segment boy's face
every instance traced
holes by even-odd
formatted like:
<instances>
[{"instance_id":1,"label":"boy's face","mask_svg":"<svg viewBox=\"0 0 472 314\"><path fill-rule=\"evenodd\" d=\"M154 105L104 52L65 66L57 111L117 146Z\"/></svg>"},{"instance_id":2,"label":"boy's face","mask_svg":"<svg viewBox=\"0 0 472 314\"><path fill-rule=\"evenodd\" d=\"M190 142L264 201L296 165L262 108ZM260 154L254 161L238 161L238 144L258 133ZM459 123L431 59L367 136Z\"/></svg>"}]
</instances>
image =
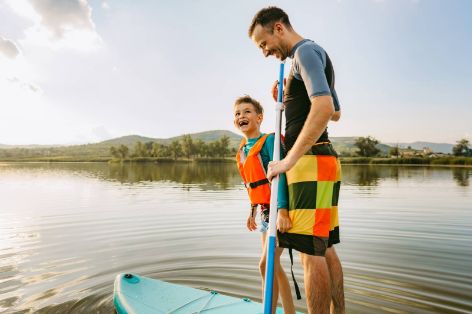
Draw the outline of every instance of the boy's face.
<instances>
[{"instance_id":1,"label":"boy's face","mask_svg":"<svg viewBox=\"0 0 472 314\"><path fill-rule=\"evenodd\" d=\"M246 136L252 137L252 136L259 132L260 125L263 119L263 115L256 113L255 107L250 103L241 103L234 106L234 126L238 129Z\"/></svg>"}]
</instances>

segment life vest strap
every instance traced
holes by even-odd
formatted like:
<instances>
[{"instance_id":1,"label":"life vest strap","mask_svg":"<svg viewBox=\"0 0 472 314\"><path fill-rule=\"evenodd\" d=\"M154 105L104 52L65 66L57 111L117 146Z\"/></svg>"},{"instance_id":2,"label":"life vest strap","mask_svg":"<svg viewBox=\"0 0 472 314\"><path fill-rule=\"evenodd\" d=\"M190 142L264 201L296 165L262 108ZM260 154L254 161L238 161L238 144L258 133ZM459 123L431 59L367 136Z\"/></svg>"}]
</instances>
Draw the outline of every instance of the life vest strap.
<instances>
[{"instance_id":1,"label":"life vest strap","mask_svg":"<svg viewBox=\"0 0 472 314\"><path fill-rule=\"evenodd\" d=\"M262 185L270 183L268 182L270 181L266 178L259 180L255 182L253 182L245 183L246 188L251 188L253 189L257 187Z\"/></svg>"}]
</instances>

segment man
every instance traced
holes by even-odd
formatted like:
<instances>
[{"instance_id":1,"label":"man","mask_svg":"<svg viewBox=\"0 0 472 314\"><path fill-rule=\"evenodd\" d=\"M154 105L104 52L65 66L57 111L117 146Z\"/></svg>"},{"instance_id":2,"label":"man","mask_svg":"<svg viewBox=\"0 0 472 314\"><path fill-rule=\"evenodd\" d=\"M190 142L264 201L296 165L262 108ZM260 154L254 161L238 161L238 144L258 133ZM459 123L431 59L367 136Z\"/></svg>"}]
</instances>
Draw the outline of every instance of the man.
<instances>
[{"instance_id":1,"label":"man","mask_svg":"<svg viewBox=\"0 0 472 314\"><path fill-rule=\"evenodd\" d=\"M338 121L340 117L339 105L334 86L334 72L329 57L323 49L312 41L305 39L293 30L286 12L276 7L269 7L261 10L255 15L249 29L249 37L262 51L265 57L272 56L284 61L289 56L292 60L292 65L284 93L284 102L286 119L285 144L288 152L285 158L278 162L270 162L268 172L269 179L281 173L286 173L289 187L289 216L293 225L278 224L279 234L279 246L299 250L304 270L304 282L308 313L327 313L331 305L331 313L344 313L344 293L342 267L332 244L340 243L337 209L340 181L340 166L337 155L328 139L327 125L330 120ZM279 216L285 214L280 211Z\"/></svg>"}]
</instances>

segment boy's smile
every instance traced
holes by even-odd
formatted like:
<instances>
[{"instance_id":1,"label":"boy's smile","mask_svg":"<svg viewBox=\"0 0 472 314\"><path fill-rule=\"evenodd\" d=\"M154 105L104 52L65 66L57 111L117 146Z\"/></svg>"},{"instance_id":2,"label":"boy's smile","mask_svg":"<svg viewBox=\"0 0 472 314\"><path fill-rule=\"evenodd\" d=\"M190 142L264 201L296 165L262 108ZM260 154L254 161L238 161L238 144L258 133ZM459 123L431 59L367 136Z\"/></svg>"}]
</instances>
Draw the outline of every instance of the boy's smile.
<instances>
[{"instance_id":1,"label":"boy's smile","mask_svg":"<svg viewBox=\"0 0 472 314\"><path fill-rule=\"evenodd\" d=\"M259 128L262 121L262 114L257 114L254 106L250 103L241 103L234 106L234 126L238 129L244 134L246 138L251 138L258 137L260 134Z\"/></svg>"}]
</instances>

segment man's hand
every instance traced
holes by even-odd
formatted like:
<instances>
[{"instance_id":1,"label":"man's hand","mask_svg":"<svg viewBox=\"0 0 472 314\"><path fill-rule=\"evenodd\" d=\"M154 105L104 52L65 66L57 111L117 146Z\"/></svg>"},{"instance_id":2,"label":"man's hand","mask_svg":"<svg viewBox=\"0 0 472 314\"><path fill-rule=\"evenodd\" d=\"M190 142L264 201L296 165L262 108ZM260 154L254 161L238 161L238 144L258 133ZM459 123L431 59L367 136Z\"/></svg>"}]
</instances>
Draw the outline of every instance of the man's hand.
<instances>
[{"instance_id":1,"label":"man's hand","mask_svg":"<svg viewBox=\"0 0 472 314\"><path fill-rule=\"evenodd\" d=\"M279 82L280 81L276 80L273 85L271 90L272 92L272 96L275 102L276 101L277 103L278 99L278 90ZM286 80L284 77L284 87L286 84Z\"/></svg>"},{"instance_id":2,"label":"man's hand","mask_svg":"<svg viewBox=\"0 0 472 314\"><path fill-rule=\"evenodd\" d=\"M282 208L278 210L277 221L277 228L281 233L285 233L286 232L290 229L292 228L292 223L288 213L288 210L286 209L282 209Z\"/></svg>"},{"instance_id":3,"label":"man's hand","mask_svg":"<svg viewBox=\"0 0 472 314\"><path fill-rule=\"evenodd\" d=\"M281 173L284 173L291 169L292 165L293 166L287 158L285 158L279 161L273 161L269 162L268 167L267 177L270 181L276 176Z\"/></svg>"},{"instance_id":4,"label":"man's hand","mask_svg":"<svg viewBox=\"0 0 472 314\"><path fill-rule=\"evenodd\" d=\"M335 121L336 122L340 120L341 115L341 111L335 111L331 117L331 121Z\"/></svg>"},{"instance_id":5,"label":"man's hand","mask_svg":"<svg viewBox=\"0 0 472 314\"><path fill-rule=\"evenodd\" d=\"M254 216L250 213L247 219L247 228L249 231L253 231L257 230L257 226L254 215Z\"/></svg>"}]
</instances>

